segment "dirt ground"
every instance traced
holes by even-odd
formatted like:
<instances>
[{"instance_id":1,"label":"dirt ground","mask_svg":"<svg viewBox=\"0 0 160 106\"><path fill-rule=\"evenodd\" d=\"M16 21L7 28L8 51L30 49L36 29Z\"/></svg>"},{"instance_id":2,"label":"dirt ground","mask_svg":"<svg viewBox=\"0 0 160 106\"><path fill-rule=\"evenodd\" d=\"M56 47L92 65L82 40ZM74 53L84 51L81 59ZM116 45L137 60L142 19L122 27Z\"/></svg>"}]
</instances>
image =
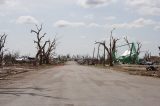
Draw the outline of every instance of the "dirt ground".
<instances>
[{"instance_id":1,"label":"dirt ground","mask_svg":"<svg viewBox=\"0 0 160 106\"><path fill-rule=\"evenodd\" d=\"M29 71L33 71L38 69L38 67L26 66L6 66L2 68L0 68L0 78L1 80L7 77L8 76L17 74L24 73Z\"/></svg>"},{"instance_id":2,"label":"dirt ground","mask_svg":"<svg viewBox=\"0 0 160 106\"><path fill-rule=\"evenodd\" d=\"M73 62L69 62L67 65L44 69L36 71L30 71L25 73L14 75L14 79L10 80L6 80L7 84L0 85L0 106L152 106L150 105L156 106L160 106L160 79L149 77L140 76L136 76L130 75L124 72L114 71L110 69L106 69L86 66L80 66Z\"/></svg>"},{"instance_id":3,"label":"dirt ground","mask_svg":"<svg viewBox=\"0 0 160 106\"><path fill-rule=\"evenodd\" d=\"M0 68L0 86L1 86L9 84L14 83L14 81L22 80L23 79L27 76L32 75L30 74L36 73L41 70L43 70L55 67L63 66L65 64L54 65L50 65L34 66L30 65L26 64L28 65L18 65L10 66L6 66L2 68Z\"/></svg>"},{"instance_id":4,"label":"dirt ground","mask_svg":"<svg viewBox=\"0 0 160 106\"><path fill-rule=\"evenodd\" d=\"M157 70L151 71L147 71L146 68L148 66L144 65L114 65L116 66L112 68L112 69L120 71L126 72L132 75L136 75L147 76L160 78L160 65L155 66L158 67Z\"/></svg>"}]
</instances>

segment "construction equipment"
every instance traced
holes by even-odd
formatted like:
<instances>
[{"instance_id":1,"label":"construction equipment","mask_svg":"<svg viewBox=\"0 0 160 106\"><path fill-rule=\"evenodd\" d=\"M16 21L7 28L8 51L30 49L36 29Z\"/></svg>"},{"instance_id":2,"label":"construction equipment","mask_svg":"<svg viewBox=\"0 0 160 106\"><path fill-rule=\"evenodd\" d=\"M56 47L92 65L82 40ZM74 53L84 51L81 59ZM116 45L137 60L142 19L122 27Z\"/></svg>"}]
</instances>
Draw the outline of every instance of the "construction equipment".
<instances>
[{"instance_id":1,"label":"construction equipment","mask_svg":"<svg viewBox=\"0 0 160 106\"><path fill-rule=\"evenodd\" d=\"M136 49L135 43L133 42L134 43L130 43L123 45L115 47L118 48L125 46L131 45L129 50L126 50L122 55L118 57L117 55L117 51L114 51L112 55L114 59L115 64L116 63L119 62L123 64L138 64L139 62L138 55Z\"/></svg>"}]
</instances>

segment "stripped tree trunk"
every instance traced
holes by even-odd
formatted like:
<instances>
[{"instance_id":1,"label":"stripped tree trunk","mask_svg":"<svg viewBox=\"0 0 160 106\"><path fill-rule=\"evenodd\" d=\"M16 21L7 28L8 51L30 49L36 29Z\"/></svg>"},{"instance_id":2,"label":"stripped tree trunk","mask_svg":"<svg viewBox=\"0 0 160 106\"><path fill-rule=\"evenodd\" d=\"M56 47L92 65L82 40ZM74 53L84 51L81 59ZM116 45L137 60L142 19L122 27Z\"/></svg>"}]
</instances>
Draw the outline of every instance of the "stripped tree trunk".
<instances>
[{"instance_id":1,"label":"stripped tree trunk","mask_svg":"<svg viewBox=\"0 0 160 106\"><path fill-rule=\"evenodd\" d=\"M3 55L5 50L4 49L7 35L5 33L2 35L0 35L0 66L4 65L3 64Z\"/></svg>"}]
</instances>

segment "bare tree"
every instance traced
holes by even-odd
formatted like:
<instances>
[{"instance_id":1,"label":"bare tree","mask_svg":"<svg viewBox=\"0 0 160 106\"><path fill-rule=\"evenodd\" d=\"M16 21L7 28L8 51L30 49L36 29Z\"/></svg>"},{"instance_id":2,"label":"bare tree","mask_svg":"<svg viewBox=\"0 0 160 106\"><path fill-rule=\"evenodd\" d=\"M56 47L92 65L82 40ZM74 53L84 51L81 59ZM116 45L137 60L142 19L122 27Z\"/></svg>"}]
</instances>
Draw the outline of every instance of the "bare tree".
<instances>
[{"instance_id":1,"label":"bare tree","mask_svg":"<svg viewBox=\"0 0 160 106\"><path fill-rule=\"evenodd\" d=\"M46 51L45 52L45 48L43 48L44 62L47 64L49 64L51 56L53 55L51 54L55 54L55 51L54 51L56 48L56 43L57 39L55 38L51 41L52 40L48 40L48 47Z\"/></svg>"},{"instance_id":2,"label":"bare tree","mask_svg":"<svg viewBox=\"0 0 160 106\"><path fill-rule=\"evenodd\" d=\"M98 44L98 48L97 57L97 61L98 59L103 60L103 64L105 67L106 56L106 52L105 45L106 45L105 41L101 41L103 42L95 42L95 44ZM100 46L102 45L104 49L103 54L103 56L101 58L99 53L100 49Z\"/></svg>"},{"instance_id":3,"label":"bare tree","mask_svg":"<svg viewBox=\"0 0 160 106\"><path fill-rule=\"evenodd\" d=\"M131 48L130 43L127 37L128 36L124 37L124 39L127 44L130 50Z\"/></svg>"},{"instance_id":4,"label":"bare tree","mask_svg":"<svg viewBox=\"0 0 160 106\"><path fill-rule=\"evenodd\" d=\"M7 52L9 53L5 53L3 59L3 63L4 61L5 65L12 65L16 63L16 60L19 56L19 52Z\"/></svg>"},{"instance_id":5,"label":"bare tree","mask_svg":"<svg viewBox=\"0 0 160 106\"><path fill-rule=\"evenodd\" d=\"M106 46L105 42L96 42L96 44L99 44L103 46L107 52L108 53L109 65L112 66L113 66L114 58L113 54L115 53L116 49L116 44L119 39L113 38L112 34L113 32L113 30L115 30L114 28L112 31L111 29L111 34L109 44L109 46Z\"/></svg>"},{"instance_id":6,"label":"bare tree","mask_svg":"<svg viewBox=\"0 0 160 106\"><path fill-rule=\"evenodd\" d=\"M0 35L0 66L2 66L3 58L4 52L5 50L4 49L7 36L5 33L2 35Z\"/></svg>"},{"instance_id":7,"label":"bare tree","mask_svg":"<svg viewBox=\"0 0 160 106\"><path fill-rule=\"evenodd\" d=\"M144 56L144 60L147 61L149 61L151 55L149 54L152 54L148 51L146 51Z\"/></svg>"},{"instance_id":8,"label":"bare tree","mask_svg":"<svg viewBox=\"0 0 160 106\"><path fill-rule=\"evenodd\" d=\"M44 45L43 43L42 45L42 39L45 37L46 33L43 33L41 36L42 27L43 29L42 24L39 28L38 25L36 25L36 30L33 30L32 28L31 33L35 33L37 38L37 40L33 40L35 41L33 42L37 44L37 50L36 57L36 61L39 61L39 65L42 65L43 61L43 51L46 45L49 41L45 41Z\"/></svg>"},{"instance_id":9,"label":"bare tree","mask_svg":"<svg viewBox=\"0 0 160 106\"><path fill-rule=\"evenodd\" d=\"M136 51L137 55L139 55L141 51L142 45L142 43L140 42L135 43L137 44L137 48Z\"/></svg>"}]
</instances>

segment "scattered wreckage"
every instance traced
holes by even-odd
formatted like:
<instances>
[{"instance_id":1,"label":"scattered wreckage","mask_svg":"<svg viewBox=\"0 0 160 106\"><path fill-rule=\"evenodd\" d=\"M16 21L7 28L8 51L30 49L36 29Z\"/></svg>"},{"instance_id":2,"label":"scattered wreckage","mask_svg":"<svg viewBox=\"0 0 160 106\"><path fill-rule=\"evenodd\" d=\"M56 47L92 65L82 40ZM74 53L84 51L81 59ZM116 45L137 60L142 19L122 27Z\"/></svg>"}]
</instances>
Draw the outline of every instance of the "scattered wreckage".
<instances>
[{"instance_id":1,"label":"scattered wreckage","mask_svg":"<svg viewBox=\"0 0 160 106\"><path fill-rule=\"evenodd\" d=\"M147 71L158 71L158 66L154 65L147 65L146 68Z\"/></svg>"}]
</instances>

